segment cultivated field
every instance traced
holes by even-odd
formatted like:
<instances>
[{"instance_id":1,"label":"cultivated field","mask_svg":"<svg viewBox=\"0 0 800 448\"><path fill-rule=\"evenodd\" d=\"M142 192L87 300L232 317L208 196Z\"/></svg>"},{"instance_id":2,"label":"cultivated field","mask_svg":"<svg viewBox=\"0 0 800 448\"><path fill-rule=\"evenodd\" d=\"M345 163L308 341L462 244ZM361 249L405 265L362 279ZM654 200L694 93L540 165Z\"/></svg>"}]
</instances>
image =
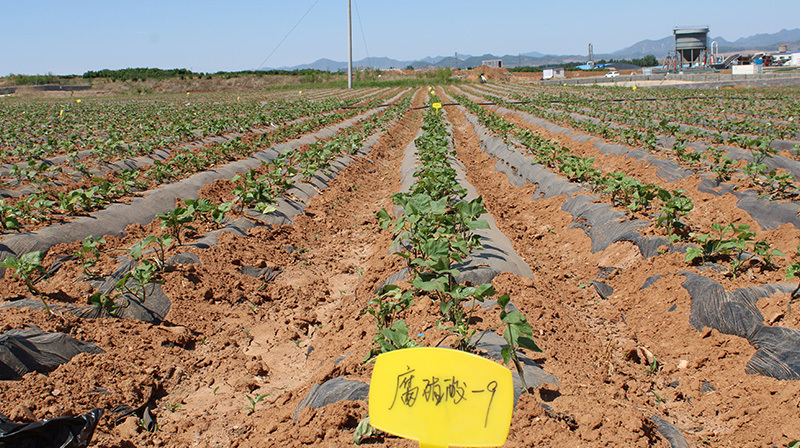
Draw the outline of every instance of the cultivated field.
<instances>
[{"instance_id":1,"label":"cultivated field","mask_svg":"<svg viewBox=\"0 0 800 448\"><path fill-rule=\"evenodd\" d=\"M546 87L495 82L426 87L36 99L0 98L0 262L0 348L0 413L17 423L88 413L87 421L99 418L90 446L234 447L351 445L356 433L367 446L418 446L413 442L356 427L368 414L366 394L375 354L412 346L452 347L480 353L523 375L507 443L509 447L546 446L796 446L800 431L800 300L793 303L800 274L800 125L800 88L702 91L606 87ZM69 335L54 342L41 332Z\"/></svg>"}]
</instances>

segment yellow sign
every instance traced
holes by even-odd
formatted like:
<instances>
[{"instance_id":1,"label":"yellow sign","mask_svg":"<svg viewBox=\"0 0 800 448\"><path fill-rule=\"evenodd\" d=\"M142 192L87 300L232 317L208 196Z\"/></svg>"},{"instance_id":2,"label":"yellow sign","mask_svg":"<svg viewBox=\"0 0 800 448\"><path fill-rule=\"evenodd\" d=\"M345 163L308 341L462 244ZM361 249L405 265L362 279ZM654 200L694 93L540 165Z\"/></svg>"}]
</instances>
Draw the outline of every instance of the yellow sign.
<instances>
[{"instance_id":1,"label":"yellow sign","mask_svg":"<svg viewBox=\"0 0 800 448\"><path fill-rule=\"evenodd\" d=\"M513 384L510 370L494 362L473 354L444 348L419 347L384 353L378 357L373 371L369 395L369 407L370 423L373 427L398 436L419 441L422 448L447 447L452 445L466 447L486 447L503 446L509 431L513 408Z\"/></svg>"},{"instance_id":2,"label":"yellow sign","mask_svg":"<svg viewBox=\"0 0 800 448\"><path fill-rule=\"evenodd\" d=\"M442 106L442 104L438 102L436 102L432 104L432 106L438 113L438 111Z\"/></svg>"}]
</instances>

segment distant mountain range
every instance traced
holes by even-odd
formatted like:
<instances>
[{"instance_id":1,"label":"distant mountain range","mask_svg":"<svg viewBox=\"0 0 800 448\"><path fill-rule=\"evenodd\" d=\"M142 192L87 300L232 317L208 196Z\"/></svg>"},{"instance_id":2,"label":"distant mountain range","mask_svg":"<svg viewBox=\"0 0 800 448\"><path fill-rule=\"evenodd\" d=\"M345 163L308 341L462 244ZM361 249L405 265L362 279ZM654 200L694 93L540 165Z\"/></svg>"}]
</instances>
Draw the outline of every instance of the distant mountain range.
<instances>
[{"instance_id":1,"label":"distant mountain range","mask_svg":"<svg viewBox=\"0 0 800 448\"><path fill-rule=\"evenodd\" d=\"M353 61L354 66L361 68L367 67L385 70L393 68L404 68L411 66L417 69L425 69L449 67L456 68L476 67L481 65L482 61L492 59L502 59L504 67L555 65L573 62L584 62L588 60L588 55L548 55L533 51L516 55L497 56L490 54L476 56L465 54L458 54L458 60L454 59L457 55L428 57L416 60L398 60L386 57L374 57ZM764 50L775 51L778 45L786 44L790 50L800 50L800 28L791 30L783 30L770 34L759 34L738 39L732 42L720 37L709 39L709 46L714 40L718 43L720 53L731 52ZM674 36L671 35L659 40L643 40L623 49L607 54L594 54L595 60L606 59L630 59L639 58L651 54L662 60L674 47ZM332 71L347 71L347 62L337 61L329 59L320 59L312 63L278 68L288 70L314 69Z\"/></svg>"},{"instance_id":2,"label":"distant mountain range","mask_svg":"<svg viewBox=\"0 0 800 448\"><path fill-rule=\"evenodd\" d=\"M719 51L723 53L735 51L756 50L763 50L776 51L778 45L785 44L790 48L795 50L800 48L800 28L792 30L784 30L771 34L759 34L742 38L732 42L720 37L710 38L709 43L716 41L719 46ZM674 49L674 36L669 36L659 40L644 40L618 51L611 53L610 56L617 59L625 59L640 58L648 54L652 54L658 58L662 58L670 51Z\"/></svg>"}]
</instances>

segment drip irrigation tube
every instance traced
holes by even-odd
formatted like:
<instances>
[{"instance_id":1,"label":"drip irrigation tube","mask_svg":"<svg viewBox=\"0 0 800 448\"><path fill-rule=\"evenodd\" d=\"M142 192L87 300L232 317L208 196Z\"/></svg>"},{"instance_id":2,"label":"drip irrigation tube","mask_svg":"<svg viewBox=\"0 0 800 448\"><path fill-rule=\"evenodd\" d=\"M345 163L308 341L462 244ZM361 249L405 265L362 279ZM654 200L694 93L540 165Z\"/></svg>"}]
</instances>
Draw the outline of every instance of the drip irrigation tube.
<instances>
[{"instance_id":1,"label":"drip irrigation tube","mask_svg":"<svg viewBox=\"0 0 800 448\"><path fill-rule=\"evenodd\" d=\"M395 103L389 103L387 104L382 104L374 106L372 107L379 108L386 107L390 107L395 105ZM343 106L339 109L357 109L364 106Z\"/></svg>"}]
</instances>

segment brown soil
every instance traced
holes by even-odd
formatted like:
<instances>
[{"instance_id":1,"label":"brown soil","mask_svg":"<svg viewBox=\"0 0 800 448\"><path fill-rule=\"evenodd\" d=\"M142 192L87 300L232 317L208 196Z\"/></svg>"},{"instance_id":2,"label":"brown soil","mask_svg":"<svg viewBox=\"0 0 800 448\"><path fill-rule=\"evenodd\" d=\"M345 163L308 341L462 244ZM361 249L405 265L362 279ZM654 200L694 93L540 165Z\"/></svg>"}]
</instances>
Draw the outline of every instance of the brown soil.
<instances>
[{"instance_id":1,"label":"brown soil","mask_svg":"<svg viewBox=\"0 0 800 448\"><path fill-rule=\"evenodd\" d=\"M299 85L305 82L303 77L287 75L226 77L217 75L210 78L199 76L193 78L137 81L112 81L101 79L92 80L92 89L74 92L64 91L44 91L36 90L28 86L19 86L14 96L21 98L44 97L52 98L99 96L127 94L168 93L200 92L248 92L278 86ZM336 74L330 77L335 78Z\"/></svg>"},{"instance_id":2,"label":"brown soil","mask_svg":"<svg viewBox=\"0 0 800 448\"><path fill-rule=\"evenodd\" d=\"M403 265L389 252L392 236L378 227L375 212L391 206L391 195L399 189L402 153L420 127L422 111L409 111L405 119L392 127L370 154L344 169L290 226L254 227L247 236L221 235L217 247L196 251L203 264L178 266L165 274L163 289L173 302L167 320L159 325L115 319L78 319L68 315L48 316L44 311L10 310L0 311L0 332L31 325L94 342L107 353L99 355L80 355L46 375L32 372L21 380L0 382L0 412L17 421L30 421L127 404L135 409L149 402L158 420L158 432L142 430L135 417L106 412L95 434L92 447L185 447L346 446L352 444L354 427L368 413L365 401L341 402L318 410L304 409L294 421L295 408L315 382L342 375L368 382L372 366L361 361L372 346L375 325L370 315L360 315L378 284ZM543 353L532 356L561 383L535 390L517 403L506 447L548 446L668 446L649 420L655 414L678 426L692 446L781 446L800 438L800 384L744 374L745 365L755 351L746 340L689 327L690 298L682 286L683 254L667 254L644 260L636 247L623 241L593 255L589 238L579 229L568 229L573 217L560 209L564 197L531 201L536 185L511 186L504 175L493 170L495 161L480 150L480 142L457 108L447 110L459 157L487 207L535 275L533 280L504 273L492 282L499 293L507 293L528 318ZM80 281L81 267L71 260L52 278L39 285L52 303L83 303L92 287ZM444 333L437 329L431 300L417 300L404 320L427 341L438 341ZM797 329L798 313L784 313L787 297L777 296L758 303L767 320ZM718 203L698 197L700 211L691 216L694 225L707 227L717 212L728 214L733 207L725 198ZM127 227L125 238L107 238L109 247L128 247L147 234L163 232L157 222ZM755 273L735 279L715 276L728 290L777 279L778 273ZM622 269L606 281L616 292L603 301L590 284L602 266ZM763 234L783 250L798 245L800 234L788 226ZM23 284L7 270L0 284L6 298L29 296ZM279 275L269 282L241 274L242 265L273 268ZM418 444L381 434L366 440L368 446L412 447ZM51 248L44 265L78 248L75 243ZM108 254L96 268L106 274L116 268L115 254ZM496 309L480 313L483 329L499 322ZM225 189L214 185L202 191L204 197L222 198ZM643 359L646 350L656 356L662 366L652 371ZM650 176L649 168L627 164L618 168ZM593 146L566 142L578 152L591 153ZM646 278L663 275L651 288L640 289ZM247 397L266 395L251 411ZM424 102L424 88L415 96L415 107Z\"/></svg>"}]
</instances>

